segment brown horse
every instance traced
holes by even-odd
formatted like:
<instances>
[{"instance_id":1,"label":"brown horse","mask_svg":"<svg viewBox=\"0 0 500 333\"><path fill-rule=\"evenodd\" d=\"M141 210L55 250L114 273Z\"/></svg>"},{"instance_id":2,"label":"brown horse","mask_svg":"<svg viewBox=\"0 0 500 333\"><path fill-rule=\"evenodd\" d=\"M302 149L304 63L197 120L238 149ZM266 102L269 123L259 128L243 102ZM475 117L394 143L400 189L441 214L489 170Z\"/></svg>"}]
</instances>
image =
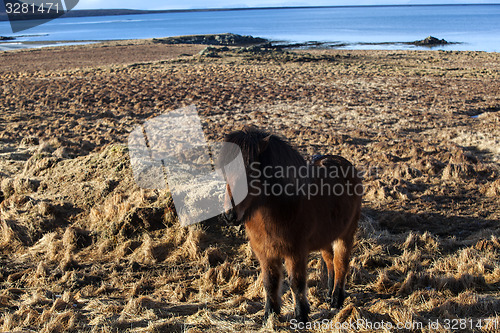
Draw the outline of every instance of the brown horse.
<instances>
[{"instance_id":1,"label":"brown horse","mask_svg":"<svg viewBox=\"0 0 500 333\"><path fill-rule=\"evenodd\" d=\"M282 260L284 259L295 301L295 315L298 321L307 322L310 308L307 298L307 268L308 254L312 251L320 251L328 269L328 293L332 307L341 308L345 298L345 282L354 238L360 213L362 189L361 180L352 164L340 156L318 156L308 163L290 144L276 136L253 128L247 128L227 134L225 141L235 144L227 146L239 147L245 164L246 175L238 175L226 170L225 176L228 184L226 191L225 216L227 220L235 220L244 224L253 250L260 263L266 293L265 320L273 313L279 314L281 297L280 290L282 282ZM233 193L242 184L234 179L246 176L248 193L243 201L234 206ZM226 164L233 159L236 153L233 149L222 150L218 166Z\"/></svg>"}]
</instances>

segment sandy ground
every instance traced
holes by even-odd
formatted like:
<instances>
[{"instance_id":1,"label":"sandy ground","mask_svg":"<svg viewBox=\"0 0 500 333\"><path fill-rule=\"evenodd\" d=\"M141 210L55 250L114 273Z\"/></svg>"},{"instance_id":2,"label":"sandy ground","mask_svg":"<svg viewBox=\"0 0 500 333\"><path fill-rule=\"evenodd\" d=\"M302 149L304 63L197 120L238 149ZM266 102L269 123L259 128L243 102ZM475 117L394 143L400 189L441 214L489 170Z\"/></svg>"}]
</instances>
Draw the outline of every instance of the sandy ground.
<instances>
[{"instance_id":1,"label":"sandy ground","mask_svg":"<svg viewBox=\"0 0 500 333\"><path fill-rule=\"evenodd\" d=\"M363 214L351 265L346 304L340 311L328 308L325 298L325 278L319 254L310 254L308 286L312 320L338 323L362 319L373 323L414 324L408 331L437 332L428 323L438 323L439 331L454 331L446 324L466 324L464 331L494 331L500 327L500 318L494 310L500 308L499 220L500 172L500 55L482 52L318 50L286 52L215 52L216 57L199 56L200 45L161 45L146 41L120 42L0 53L0 232L0 331L175 332L288 331L293 313L293 298L286 282L283 291L283 314L263 324L263 292L258 263L253 256L242 228L223 226L215 220L185 228L178 226L171 198L165 190L142 190L133 182L126 145L127 136L139 123L168 111L194 103L200 112L206 136L215 142L228 132L251 123L289 139L304 155L332 153L346 157L365 172L366 192L363 203Z\"/></svg>"},{"instance_id":2,"label":"sandy ground","mask_svg":"<svg viewBox=\"0 0 500 333\"><path fill-rule=\"evenodd\" d=\"M205 47L201 45L184 45L180 47L169 45L153 43L145 40L128 40L124 41L114 41L85 45L50 47L46 49L26 49L10 52L4 52L0 53L0 71L4 72L35 71L67 70L74 68L80 69L114 65L149 62L175 58L182 56L191 56L197 53Z\"/></svg>"}]
</instances>

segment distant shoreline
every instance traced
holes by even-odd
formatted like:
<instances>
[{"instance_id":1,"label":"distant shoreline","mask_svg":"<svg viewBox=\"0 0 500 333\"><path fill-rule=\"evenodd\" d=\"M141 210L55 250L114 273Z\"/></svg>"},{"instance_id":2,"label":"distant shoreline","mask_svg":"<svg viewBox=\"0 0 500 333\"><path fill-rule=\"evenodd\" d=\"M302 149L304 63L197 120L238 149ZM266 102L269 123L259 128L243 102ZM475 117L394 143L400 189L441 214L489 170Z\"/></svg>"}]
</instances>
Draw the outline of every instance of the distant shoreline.
<instances>
[{"instance_id":1,"label":"distant shoreline","mask_svg":"<svg viewBox=\"0 0 500 333\"><path fill-rule=\"evenodd\" d=\"M116 16L127 15L153 14L170 13L204 12L223 11L237 11L260 10L297 9L310 9L343 8L355 8L359 7L366 8L395 7L447 7L451 6L455 7L460 6L491 6L500 5L500 3L492 3L490 4L415 4L393 5L360 5L318 6L293 6L271 7L251 7L219 8L182 9L150 10L122 9L92 9L72 10L61 16L61 18L68 17ZM18 20L40 19L40 16L26 15L27 16L17 15ZM8 21L9 19L5 11L0 11L0 21Z\"/></svg>"},{"instance_id":2,"label":"distant shoreline","mask_svg":"<svg viewBox=\"0 0 500 333\"><path fill-rule=\"evenodd\" d=\"M252 46L272 50L295 49L341 49L347 46L360 45L399 45L414 46L429 50L441 46L449 44L461 44L456 42L448 42L444 40L440 40L431 36L426 39L422 40L402 42L354 43L322 42L312 41L301 43L290 43L250 36L244 36L228 33L221 34L206 34L175 36L147 39L135 39L139 42L146 42L150 41L157 44L189 44L211 46L234 46L245 47ZM125 40L77 40L55 41L16 41L15 39L10 41L0 42L0 52L35 48L71 45L79 45L110 42L119 42ZM425 42L430 38L434 38L434 43Z\"/></svg>"},{"instance_id":3,"label":"distant shoreline","mask_svg":"<svg viewBox=\"0 0 500 333\"><path fill-rule=\"evenodd\" d=\"M97 10L68 12L68 20L58 21L45 29L32 30L29 34L7 34L9 22L3 23L5 36L0 36L0 50L7 51L23 48L51 46L57 41L57 45L62 45L66 42L85 42L107 40L125 40L176 37L204 33L236 33L261 37L273 42L271 48L301 48L389 49L426 49L430 47L452 50L498 52L498 29L496 23L500 14L500 4L489 5L454 4L450 5L396 5L293 7L264 7L268 9L299 9L295 10L270 11L260 8L236 8L150 11L130 10ZM429 36L434 36L438 39L446 39L447 43L437 43L414 45L414 41L421 40ZM469 18L475 25L473 30L463 26L461 19L456 19L459 14ZM160 13L164 12L184 12L180 14L135 15L132 17L128 14L143 13ZM283 29L274 31L274 23L278 19ZM429 28L427 21L436 22L436 26ZM80 24L84 24L86 33L82 35ZM84 16L88 14L117 16ZM38 23L38 21L25 21L26 24ZM425 16L425 21L419 20L420 15ZM406 27L406 16L411 17ZM255 24L256 20L261 20L262 24ZM207 26L207 20L215 24ZM363 33L369 28L370 34ZM386 19L387 12L391 17ZM254 24L255 28L247 29ZM372 17L367 21L364 17ZM451 34L451 29L457 33Z\"/></svg>"}]
</instances>

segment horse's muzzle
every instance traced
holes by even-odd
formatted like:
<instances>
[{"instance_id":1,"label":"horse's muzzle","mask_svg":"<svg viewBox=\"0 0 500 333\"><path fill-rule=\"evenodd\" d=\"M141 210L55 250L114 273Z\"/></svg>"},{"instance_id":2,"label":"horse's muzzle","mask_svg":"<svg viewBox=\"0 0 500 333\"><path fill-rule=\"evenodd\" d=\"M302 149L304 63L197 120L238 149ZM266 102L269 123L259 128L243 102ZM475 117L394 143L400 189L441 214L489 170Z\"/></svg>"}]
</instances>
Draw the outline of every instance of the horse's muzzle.
<instances>
[{"instance_id":1,"label":"horse's muzzle","mask_svg":"<svg viewBox=\"0 0 500 333\"><path fill-rule=\"evenodd\" d=\"M235 212L234 209L230 209L222 214L222 219L226 224L233 225L237 223L237 217Z\"/></svg>"}]
</instances>

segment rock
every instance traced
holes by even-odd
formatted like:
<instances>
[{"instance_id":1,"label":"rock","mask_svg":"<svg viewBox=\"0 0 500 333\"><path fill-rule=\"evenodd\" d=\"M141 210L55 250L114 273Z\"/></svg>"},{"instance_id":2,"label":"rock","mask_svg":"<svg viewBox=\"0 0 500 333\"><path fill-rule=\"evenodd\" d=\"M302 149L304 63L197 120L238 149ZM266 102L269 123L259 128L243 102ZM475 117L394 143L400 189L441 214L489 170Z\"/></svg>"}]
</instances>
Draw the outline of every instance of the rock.
<instances>
[{"instance_id":1,"label":"rock","mask_svg":"<svg viewBox=\"0 0 500 333\"><path fill-rule=\"evenodd\" d=\"M262 44L268 42L266 39L257 37L249 36L244 36L236 34L228 33L222 34L193 35L184 36L180 36L163 38L158 39L156 38L152 39L154 43L171 44L196 44L213 45L236 46L242 46L249 45Z\"/></svg>"},{"instance_id":2,"label":"rock","mask_svg":"<svg viewBox=\"0 0 500 333\"><path fill-rule=\"evenodd\" d=\"M236 49L236 53L240 53L261 54L283 52L282 49L278 48L274 49L275 48L269 48L269 44L264 44L266 45L255 45L247 47L241 47Z\"/></svg>"},{"instance_id":3,"label":"rock","mask_svg":"<svg viewBox=\"0 0 500 333\"><path fill-rule=\"evenodd\" d=\"M428 46L443 45L448 44L450 43L443 39L439 39L432 36L428 36L428 37L422 40L418 40L413 42L412 44L419 46Z\"/></svg>"},{"instance_id":4,"label":"rock","mask_svg":"<svg viewBox=\"0 0 500 333\"><path fill-rule=\"evenodd\" d=\"M15 40L15 37L1 36L0 37L0 41L6 41Z\"/></svg>"},{"instance_id":5,"label":"rock","mask_svg":"<svg viewBox=\"0 0 500 333\"><path fill-rule=\"evenodd\" d=\"M205 48L198 53L200 56L211 57L219 57L218 53L217 55L218 50L217 48L208 46L208 47Z\"/></svg>"}]
</instances>

